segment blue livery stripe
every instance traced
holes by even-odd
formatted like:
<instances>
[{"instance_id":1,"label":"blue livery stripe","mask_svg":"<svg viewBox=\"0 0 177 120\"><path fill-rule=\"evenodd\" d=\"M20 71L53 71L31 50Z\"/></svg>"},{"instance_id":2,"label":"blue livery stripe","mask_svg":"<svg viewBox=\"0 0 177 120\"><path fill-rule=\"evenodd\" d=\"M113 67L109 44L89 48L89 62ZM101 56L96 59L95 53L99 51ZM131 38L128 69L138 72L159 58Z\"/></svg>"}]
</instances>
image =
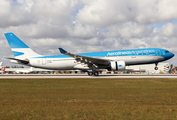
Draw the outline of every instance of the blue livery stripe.
<instances>
[{"instance_id":1,"label":"blue livery stripe","mask_svg":"<svg viewBox=\"0 0 177 120\"><path fill-rule=\"evenodd\" d=\"M6 33L4 34L11 48L30 48L28 46L17 37L12 33Z\"/></svg>"},{"instance_id":2,"label":"blue livery stripe","mask_svg":"<svg viewBox=\"0 0 177 120\"><path fill-rule=\"evenodd\" d=\"M107 56L105 57L116 56L157 56L156 51L161 50L163 49L155 48L148 48L146 49L136 49L126 50L110 51L100 52L84 53L80 53L76 54L79 55L91 57L103 57ZM56 55L54 56L46 56L34 57L37 58L72 58L66 55Z\"/></svg>"},{"instance_id":3,"label":"blue livery stripe","mask_svg":"<svg viewBox=\"0 0 177 120\"><path fill-rule=\"evenodd\" d=\"M25 53L21 52L12 51L15 57L18 56L23 55Z\"/></svg>"},{"instance_id":4,"label":"blue livery stripe","mask_svg":"<svg viewBox=\"0 0 177 120\"><path fill-rule=\"evenodd\" d=\"M105 57L120 56L160 56L164 58L163 60L159 61L156 62L161 62L165 60L167 60L173 57L174 55L174 54L164 49L154 48L147 48L145 49L140 49L124 50L112 51L100 52L84 53L80 53L76 55L79 55L91 57ZM38 58L42 58L53 59L60 58L64 59L66 58L70 58L75 59L71 57L66 55L56 55L54 56L47 56L33 57L31 57L35 59ZM146 63L146 64L150 64L155 62L151 62L150 63ZM136 63L139 64L143 64L141 63ZM134 65L133 63L132 65ZM120 65L119 67L121 67Z\"/></svg>"}]
</instances>

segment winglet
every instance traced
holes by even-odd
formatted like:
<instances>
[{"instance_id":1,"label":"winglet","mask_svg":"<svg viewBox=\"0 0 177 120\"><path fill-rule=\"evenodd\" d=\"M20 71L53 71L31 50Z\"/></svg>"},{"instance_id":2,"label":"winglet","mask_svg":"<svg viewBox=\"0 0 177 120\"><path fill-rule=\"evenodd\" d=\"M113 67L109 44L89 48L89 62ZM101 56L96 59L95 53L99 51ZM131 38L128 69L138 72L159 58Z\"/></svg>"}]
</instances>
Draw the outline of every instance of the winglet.
<instances>
[{"instance_id":1,"label":"winglet","mask_svg":"<svg viewBox=\"0 0 177 120\"><path fill-rule=\"evenodd\" d=\"M64 50L65 49L59 48L58 48L61 53L64 54L68 52Z\"/></svg>"}]
</instances>

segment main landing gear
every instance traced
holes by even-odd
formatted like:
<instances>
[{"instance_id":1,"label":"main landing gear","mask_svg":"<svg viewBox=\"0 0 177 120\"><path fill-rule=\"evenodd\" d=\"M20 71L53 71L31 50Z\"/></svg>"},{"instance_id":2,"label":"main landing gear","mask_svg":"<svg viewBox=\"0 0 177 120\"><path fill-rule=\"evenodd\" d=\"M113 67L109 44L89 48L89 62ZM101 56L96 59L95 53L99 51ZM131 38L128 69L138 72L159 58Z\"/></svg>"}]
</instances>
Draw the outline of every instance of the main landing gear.
<instances>
[{"instance_id":1,"label":"main landing gear","mask_svg":"<svg viewBox=\"0 0 177 120\"><path fill-rule=\"evenodd\" d=\"M97 76L99 75L99 72L98 71L94 71L90 72L88 70L88 75L90 76L94 76L92 75Z\"/></svg>"},{"instance_id":2,"label":"main landing gear","mask_svg":"<svg viewBox=\"0 0 177 120\"><path fill-rule=\"evenodd\" d=\"M153 69L158 70L158 66L157 68L158 63L155 63L155 68Z\"/></svg>"},{"instance_id":3,"label":"main landing gear","mask_svg":"<svg viewBox=\"0 0 177 120\"><path fill-rule=\"evenodd\" d=\"M90 76L94 76L92 75L96 76L100 75L99 74L98 70L100 69L96 69L99 67L94 64L92 64L91 69L93 70L89 71L88 72L89 77Z\"/></svg>"}]
</instances>

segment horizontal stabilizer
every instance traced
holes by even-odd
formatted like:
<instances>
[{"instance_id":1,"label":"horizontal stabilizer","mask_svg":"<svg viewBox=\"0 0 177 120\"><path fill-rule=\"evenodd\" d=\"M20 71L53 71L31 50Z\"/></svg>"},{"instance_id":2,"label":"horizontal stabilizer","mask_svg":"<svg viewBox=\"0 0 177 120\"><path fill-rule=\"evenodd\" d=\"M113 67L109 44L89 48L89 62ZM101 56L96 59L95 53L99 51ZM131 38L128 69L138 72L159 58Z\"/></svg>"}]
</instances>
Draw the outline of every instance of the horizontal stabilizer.
<instances>
[{"instance_id":1,"label":"horizontal stabilizer","mask_svg":"<svg viewBox=\"0 0 177 120\"><path fill-rule=\"evenodd\" d=\"M29 60L27 59L23 60L15 58L10 58L6 57L6 59L16 60L17 62L23 64L27 65L29 62Z\"/></svg>"}]
</instances>

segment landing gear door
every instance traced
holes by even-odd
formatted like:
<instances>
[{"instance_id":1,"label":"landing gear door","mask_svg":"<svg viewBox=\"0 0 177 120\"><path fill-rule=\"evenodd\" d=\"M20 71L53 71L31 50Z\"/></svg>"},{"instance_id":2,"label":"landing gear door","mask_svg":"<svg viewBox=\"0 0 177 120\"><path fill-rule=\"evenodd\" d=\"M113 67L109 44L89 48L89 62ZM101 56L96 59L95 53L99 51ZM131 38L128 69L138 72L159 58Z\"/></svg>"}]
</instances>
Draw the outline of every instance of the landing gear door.
<instances>
[{"instance_id":1,"label":"landing gear door","mask_svg":"<svg viewBox=\"0 0 177 120\"><path fill-rule=\"evenodd\" d=\"M46 58L42 58L42 65L46 65Z\"/></svg>"}]
</instances>

